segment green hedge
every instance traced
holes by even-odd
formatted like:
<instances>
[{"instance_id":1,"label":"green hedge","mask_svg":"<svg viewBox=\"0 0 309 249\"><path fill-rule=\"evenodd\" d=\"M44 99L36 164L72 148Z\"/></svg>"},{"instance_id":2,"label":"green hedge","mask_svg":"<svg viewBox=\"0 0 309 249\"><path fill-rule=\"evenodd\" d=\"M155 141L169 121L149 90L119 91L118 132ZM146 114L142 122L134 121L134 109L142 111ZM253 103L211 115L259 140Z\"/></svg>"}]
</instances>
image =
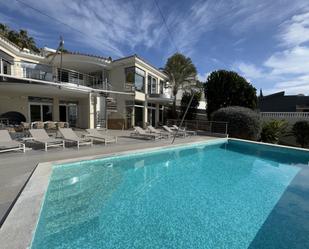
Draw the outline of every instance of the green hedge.
<instances>
[{"instance_id":1,"label":"green hedge","mask_svg":"<svg viewBox=\"0 0 309 249\"><path fill-rule=\"evenodd\" d=\"M212 115L212 121L221 121L228 122L228 133L230 137L245 139L252 140L258 140L260 136L261 128L261 122L260 117L258 113L248 108L236 106L232 106L228 107L222 108L216 111Z\"/></svg>"},{"instance_id":2,"label":"green hedge","mask_svg":"<svg viewBox=\"0 0 309 249\"><path fill-rule=\"evenodd\" d=\"M308 146L309 144L309 122L307 121L298 121L293 125L292 132L296 139L296 142L302 146L303 148Z\"/></svg>"}]
</instances>

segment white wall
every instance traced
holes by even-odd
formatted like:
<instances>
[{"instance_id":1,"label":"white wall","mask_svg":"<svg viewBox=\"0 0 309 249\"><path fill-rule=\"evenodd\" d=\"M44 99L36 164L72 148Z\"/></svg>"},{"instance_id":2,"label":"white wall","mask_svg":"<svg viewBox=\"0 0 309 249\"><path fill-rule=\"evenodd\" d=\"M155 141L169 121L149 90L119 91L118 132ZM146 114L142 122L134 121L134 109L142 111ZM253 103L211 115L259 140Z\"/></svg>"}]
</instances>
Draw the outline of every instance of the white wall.
<instances>
[{"instance_id":1,"label":"white wall","mask_svg":"<svg viewBox=\"0 0 309 249\"><path fill-rule=\"evenodd\" d=\"M273 120L284 120L288 122L290 124L294 124L295 122L304 120L309 121L309 112L262 112L260 113L262 121L267 122Z\"/></svg>"}]
</instances>

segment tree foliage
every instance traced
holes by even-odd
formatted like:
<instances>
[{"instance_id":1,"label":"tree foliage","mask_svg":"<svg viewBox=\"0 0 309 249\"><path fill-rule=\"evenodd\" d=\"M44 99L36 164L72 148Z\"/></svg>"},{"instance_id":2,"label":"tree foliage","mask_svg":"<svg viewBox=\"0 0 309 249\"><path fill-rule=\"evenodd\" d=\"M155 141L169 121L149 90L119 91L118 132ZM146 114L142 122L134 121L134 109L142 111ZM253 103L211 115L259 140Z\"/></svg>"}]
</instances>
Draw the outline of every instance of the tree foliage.
<instances>
[{"instance_id":1,"label":"tree foliage","mask_svg":"<svg viewBox=\"0 0 309 249\"><path fill-rule=\"evenodd\" d=\"M307 121L299 121L295 123L292 128L292 132L296 139L296 142L302 146L300 147L304 147L303 148L309 145L309 122Z\"/></svg>"},{"instance_id":2,"label":"tree foliage","mask_svg":"<svg viewBox=\"0 0 309 249\"><path fill-rule=\"evenodd\" d=\"M261 122L260 117L258 113L248 108L236 106L232 106L228 107L221 108L212 114L212 121L221 121L228 122L228 133L230 137L253 140L257 140L259 137L261 129Z\"/></svg>"},{"instance_id":3,"label":"tree foliage","mask_svg":"<svg viewBox=\"0 0 309 249\"><path fill-rule=\"evenodd\" d=\"M235 106L239 106L246 107L251 109L255 109L257 105L257 101L256 90L246 79L240 76L235 72L223 70L218 70L220 71L215 71L210 74L207 79L204 90L205 92L205 97L207 101L207 110L208 118L215 111L222 107Z\"/></svg>"},{"instance_id":4,"label":"tree foliage","mask_svg":"<svg viewBox=\"0 0 309 249\"><path fill-rule=\"evenodd\" d=\"M189 57L185 57L184 55L179 53L175 53L174 55L169 58L168 59L165 66L164 70L168 76L169 78L169 83L171 84L173 97L174 97L173 106L174 115L177 116L176 113L176 96L178 92L179 89L186 83L191 84L195 84L195 79L197 72L196 68L192 61Z\"/></svg>"},{"instance_id":5,"label":"tree foliage","mask_svg":"<svg viewBox=\"0 0 309 249\"><path fill-rule=\"evenodd\" d=\"M186 110L193 95L193 98L190 106L186 115L185 119L190 120L192 120L196 118L197 109L199 105L199 102L201 98L201 92L184 92L182 96L181 103L181 116L182 118Z\"/></svg>"},{"instance_id":6,"label":"tree foliage","mask_svg":"<svg viewBox=\"0 0 309 249\"><path fill-rule=\"evenodd\" d=\"M280 138L286 133L287 127L288 125L286 121L282 120L273 120L263 124L261 135L261 140L262 142L273 143L277 144L278 143Z\"/></svg>"},{"instance_id":7,"label":"tree foliage","mask_svg":"<svg viewBox=\"0 0 309 249\"><path fill-rule=\"evenodd\" d=\"M40 49L37 47L33 37L29 36L27 30L20 29L18 32L14 30L11 30L7 25L3 24L0 23L0 34L6 38L13 43L20 47L21 49L26 48L32 51L36 52L40 52Z\"/></svg>"}]
</instances>

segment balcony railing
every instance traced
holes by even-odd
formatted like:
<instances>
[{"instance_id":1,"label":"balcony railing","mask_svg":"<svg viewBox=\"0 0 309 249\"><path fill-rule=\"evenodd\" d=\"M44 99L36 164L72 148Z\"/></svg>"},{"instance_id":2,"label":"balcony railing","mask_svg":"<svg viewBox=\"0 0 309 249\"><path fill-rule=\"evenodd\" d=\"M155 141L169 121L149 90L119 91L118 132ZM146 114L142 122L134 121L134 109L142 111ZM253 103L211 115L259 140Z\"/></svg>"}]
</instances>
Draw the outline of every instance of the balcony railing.
<instances>
[{"instance_id":1,"label":"balcony railing","mask_svg":"<svg viewBox=\"0 0 309 249\"><path fill-rule=\"evenodd\" d=\"M21 65L12 64L10 69L8 75L30 79L34 79L38 80L55 82L62 83L72 83L78 85L85 86L98 89L111 90L111 85L105 80L100 77L95 76L78 72L73 70L65 69L60 70L59 68L55 69L53 66L44 64L38 64L22 62Z\"/></svg>"},{"instance_id":2,"label":"balcony railing","mask_svg":"<svg viewBox=\"0 0 309 249\"><path fill-rule=\"evenodd\" d=\"M151 98L157 98L166 99L170 99L173 97L169 94L163 94L165 93L160 94L154 93L152 93L147 95Z\"/></svg>"},{"instance_id":3,"label":"balcony railing","mask_svg":"<svg viewBox=\"0 0 309 249\"><path fill-rule=\"evenodd\" d=\"M36 69L28 68L24 68L23 73L23 77L33 79L48 81L53 81L53 74L50 72L48 72Z\"/></svg>"},{"instance_id":4,"label":"balcony railing","mask_svg":"<svg viewBox=\"0 0 309 249\"><path fill-rule=\"evenodd\" d=\"M212 134L224 135L224 136L228 135L228 124L227 122L215 121L193 120L184 120L182 128L186 128L188 130L193 130L202 132L206 132ZM180 120L172 119L168 119L167 121L167 125L172 126L170 125L175 125L179 126L181 121Z\"/></svg>"},{"instance_id":5,"label":"balcony railing","mask_svg":"<svg viewBox=\"0 0 309 249\"><path fill-rule=\"evenodd\" d=\"M90 75L71 70L65 69L61 69L63 70L58 69L57 72L57 80L60 82L65 82L94 88L99 89L109 89L111 85L106 82L103 82L103 80L95 76Z\"/></svg>"}]
</instances>

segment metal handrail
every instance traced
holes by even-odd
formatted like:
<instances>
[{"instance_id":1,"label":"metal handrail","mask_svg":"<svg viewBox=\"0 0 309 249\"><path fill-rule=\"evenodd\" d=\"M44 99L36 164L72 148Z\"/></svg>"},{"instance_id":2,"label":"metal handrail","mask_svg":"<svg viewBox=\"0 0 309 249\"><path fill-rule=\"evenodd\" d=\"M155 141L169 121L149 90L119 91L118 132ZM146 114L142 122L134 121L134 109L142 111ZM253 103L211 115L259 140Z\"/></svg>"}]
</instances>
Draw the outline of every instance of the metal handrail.
<instances>
[{"instance_id":1,"label":"metal handrail","mask_svg":"<svg viewBox=\"0 0 309 249\"><path fill-rule=\"evenodd\" d=\"M192 97L191 97L187 107L184 114L182 118L179 126L175 133L173 138L172 143L173 144L175 139L178 134L179 130L182 128L183 122L191 105L193 99L195 95L193 94L192 93Z\"/></svg>"}]
</instances>

